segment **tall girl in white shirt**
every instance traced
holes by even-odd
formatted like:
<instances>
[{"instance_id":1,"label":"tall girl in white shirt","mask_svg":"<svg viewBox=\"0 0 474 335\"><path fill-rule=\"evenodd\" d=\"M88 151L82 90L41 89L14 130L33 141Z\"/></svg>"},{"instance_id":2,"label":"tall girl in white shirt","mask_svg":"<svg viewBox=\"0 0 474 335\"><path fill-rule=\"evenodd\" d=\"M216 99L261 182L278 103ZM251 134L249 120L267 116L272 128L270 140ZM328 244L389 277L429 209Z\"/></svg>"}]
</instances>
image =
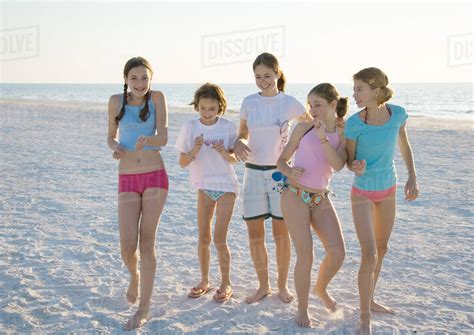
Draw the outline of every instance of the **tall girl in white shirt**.
<instances>
[{"instance_id":1,"label":"tall girl in white shirt","mask_svg":"<svg viewBox=\"0 0 474 335\"><path fill-rule=\"evenodd\" d=\"M291 253L291 246L288 231L280 209L280 194L277 187L283 176L276 168L277 160L288 140L290 124L296 119L307 113L305 107L296 99L284 93L285 83L285 78L279 66L278 61L272 54L264 53L257 57L253 64L256 84L260 91L245 98L241 106L239 135L235 144L235 154L238 159L245 162L245 167L243 193L243 216L248 228L250 251L259 282L259 287L254 294L246 298L246 303L253 303L262 299L271 293L268 271L268 255L264 240L265 235L264 220L272 217L273 234L276 246L276 258L278 270L278 282L279 298L286 303L292 302L293 298L287 287L287 279Z\"/></svg>"},{"instance_id":2,"label":"tall girl in white shirt","mask_svg":"<svg viewBox=\"0 0 474 335\"><path fill-rule=\"evenodd\" d=\"M217 249L219 263L221 274L221 284L214 296L214 300L218 302L224 302L230 299L233 294L230 279L230 253L227 243L227 233L234 207L236 196L239 192L237 178L232 164L237 162L232 150L237 135L235 123L222 117L226 110L227 102L222 89L217 85L206 83L195 92L194 99L191 104L199 113L199 117L189 120L181 129L175 146L180 152L179 163L181 167L189 169L191 185L198 190L198 228L199 232L198 255L201 272L201 282L190 290L188 297L193 298L201 297L212 289L208 279L210 258L211 229L214 212L216 209L216 222L214 230L214 243Z\"/></svg>"}]
</instances>

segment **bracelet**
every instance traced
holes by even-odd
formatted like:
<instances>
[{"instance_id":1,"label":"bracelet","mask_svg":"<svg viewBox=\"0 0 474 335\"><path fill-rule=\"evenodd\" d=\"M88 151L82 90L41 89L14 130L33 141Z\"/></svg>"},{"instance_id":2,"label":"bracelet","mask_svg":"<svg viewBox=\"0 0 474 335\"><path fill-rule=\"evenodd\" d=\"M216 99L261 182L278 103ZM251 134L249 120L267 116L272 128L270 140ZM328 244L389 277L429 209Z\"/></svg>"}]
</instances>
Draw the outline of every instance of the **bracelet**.
<instances>
[{"instance_id":1,"label":"bracelet","mask_svg":"<svg viewBox=\"0 0 474 335\"><path fill-rule=\"evenodd\" d=\"M320 139L320 143L323 144L330 142L328 141L330 140L326 137L322 139Z\"/></svg>"}]
</instances>

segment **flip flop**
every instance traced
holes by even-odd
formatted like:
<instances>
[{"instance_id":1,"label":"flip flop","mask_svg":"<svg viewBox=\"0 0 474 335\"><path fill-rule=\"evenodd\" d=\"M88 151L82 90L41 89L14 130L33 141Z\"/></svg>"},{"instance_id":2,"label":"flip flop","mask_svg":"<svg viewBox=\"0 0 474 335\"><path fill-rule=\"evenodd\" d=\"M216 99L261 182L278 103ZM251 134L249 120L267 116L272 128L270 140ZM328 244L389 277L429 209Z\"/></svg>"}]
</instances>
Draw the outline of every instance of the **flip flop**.
<instances>
[{"instance_id":1,"label":"flip flop","mask_svg":"<svg viewBox=\"0 0 474 335\"><path fill-rule=\"evenodd\" d=\"M202 296L206 294L214 288L210 287L211 286L205 288L199 287L192 287L188 295L189 298L197 298Z\"/></svg>"},{"instance_id":2,"label":"flip flop","mask_svg":"<svg viewBox=\"0 0 474 335\"><path fill-rule=\"evenodd\" d=\"M218 288L217 290L213 297L214 301L222 303L220 302L226 302L232 298L233 294L233 290L221 292Z\"/></svg>"}]
</instances>

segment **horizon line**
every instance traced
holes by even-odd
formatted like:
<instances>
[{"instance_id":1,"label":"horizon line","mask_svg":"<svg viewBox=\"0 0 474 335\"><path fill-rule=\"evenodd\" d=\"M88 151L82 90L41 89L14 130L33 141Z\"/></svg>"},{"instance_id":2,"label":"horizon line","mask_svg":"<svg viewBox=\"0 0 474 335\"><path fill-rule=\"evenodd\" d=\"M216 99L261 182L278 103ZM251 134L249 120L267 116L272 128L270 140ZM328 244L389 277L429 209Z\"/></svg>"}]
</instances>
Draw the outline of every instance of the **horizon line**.
<instances>
[{"instance_id":1,"label":"horizon line","mask_svg":"<svg viewBox=\"0 0 474 335\"><path fill-rule=\"evenodd\" d=\"M65 85L123 85L123 82L109 82L105 83L83 82L4 82L6 83L0 82L0 85ZM392 82L388 84L469 84L467 83L474 84L474 81L437 81L435 82L412 81L408 82ZM204 82L157 82L151 83L157 85L161 84L170 85L197 85L205 83ZM255 84L254 82L223 82L218 85L240 85ZM297 84L301 84L305 85L310 84L316 84L319 82L294 82L290 85ZM334 82L334 84L346 84L349 82Z\"/></svg>"}]
</instances>

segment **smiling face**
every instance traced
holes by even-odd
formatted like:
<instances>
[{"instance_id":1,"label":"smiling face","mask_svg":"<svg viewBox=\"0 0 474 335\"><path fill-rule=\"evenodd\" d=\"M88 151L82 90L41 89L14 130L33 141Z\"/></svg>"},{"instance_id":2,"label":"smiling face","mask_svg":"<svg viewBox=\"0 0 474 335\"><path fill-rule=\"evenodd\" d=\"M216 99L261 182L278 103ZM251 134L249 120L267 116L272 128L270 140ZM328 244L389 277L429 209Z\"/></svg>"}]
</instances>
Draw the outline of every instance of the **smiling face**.
<instances>
[{"instance_id":1,"label":"smiling face","mask_svg":"<svg viewBox=\"0 0 474 335\"><path fill-rule=\"evenodd\" d=\"M336 100L329 102L325 99L315 94L310 94L308 97L308 103L310 107L310 113L313 118L322 120L326 122L330 120L335 118L335 112L337 104Z\"/></svg>"},{"instance_id":2,"label":"smiling face","mask_svg":"<svg viewBox=\"0 0 474 335\"><path fill-rule=\"evenodd\" d=\"M378 88L372 89L369 84L361 80L355 79L353 88L354 92L353 97L356 103L359 108L366 107L372 105L378 105L377 95L378 91Z\"/></svg>"},{"instance_id":3,"label":"smiling face","mask_svg":"<svg viewBox=\"0 0 474 335\"><path fill-rule=\"evenodd\" d=\"M219 111L219 104L218 100L210 98L200 98L196 108L200 115L200 120L203 124L207 125L211 125L217 122L217 118Z\"/></svg>"},{"instance_id":4,"label":"smiling face","mask_svg":"<svg viewBox=\"0 0 474 335\"><path fill-rule=\"evenodd\" d=\"M270 95L274 95L278 93L278 89L277 84L279 77L277 73L272 69L262 64L256 66L254 71L255 77L255 81L257 86L262 92L264 96Z\"/></svg>"},{"instance_id":5,"label":"smiling face","mask_svg":"<svg viewBox=\"0 0 474 335\"><path fill-rule=\"evenodd\" d=\"M127 85L129 89L133 96L138 97L143 97L147 93L151 86L151 73L149 69L144 66L137 66L139 67L134 67L130 69L127 76L124 78Z\"/></svg>"}]
</instances>

